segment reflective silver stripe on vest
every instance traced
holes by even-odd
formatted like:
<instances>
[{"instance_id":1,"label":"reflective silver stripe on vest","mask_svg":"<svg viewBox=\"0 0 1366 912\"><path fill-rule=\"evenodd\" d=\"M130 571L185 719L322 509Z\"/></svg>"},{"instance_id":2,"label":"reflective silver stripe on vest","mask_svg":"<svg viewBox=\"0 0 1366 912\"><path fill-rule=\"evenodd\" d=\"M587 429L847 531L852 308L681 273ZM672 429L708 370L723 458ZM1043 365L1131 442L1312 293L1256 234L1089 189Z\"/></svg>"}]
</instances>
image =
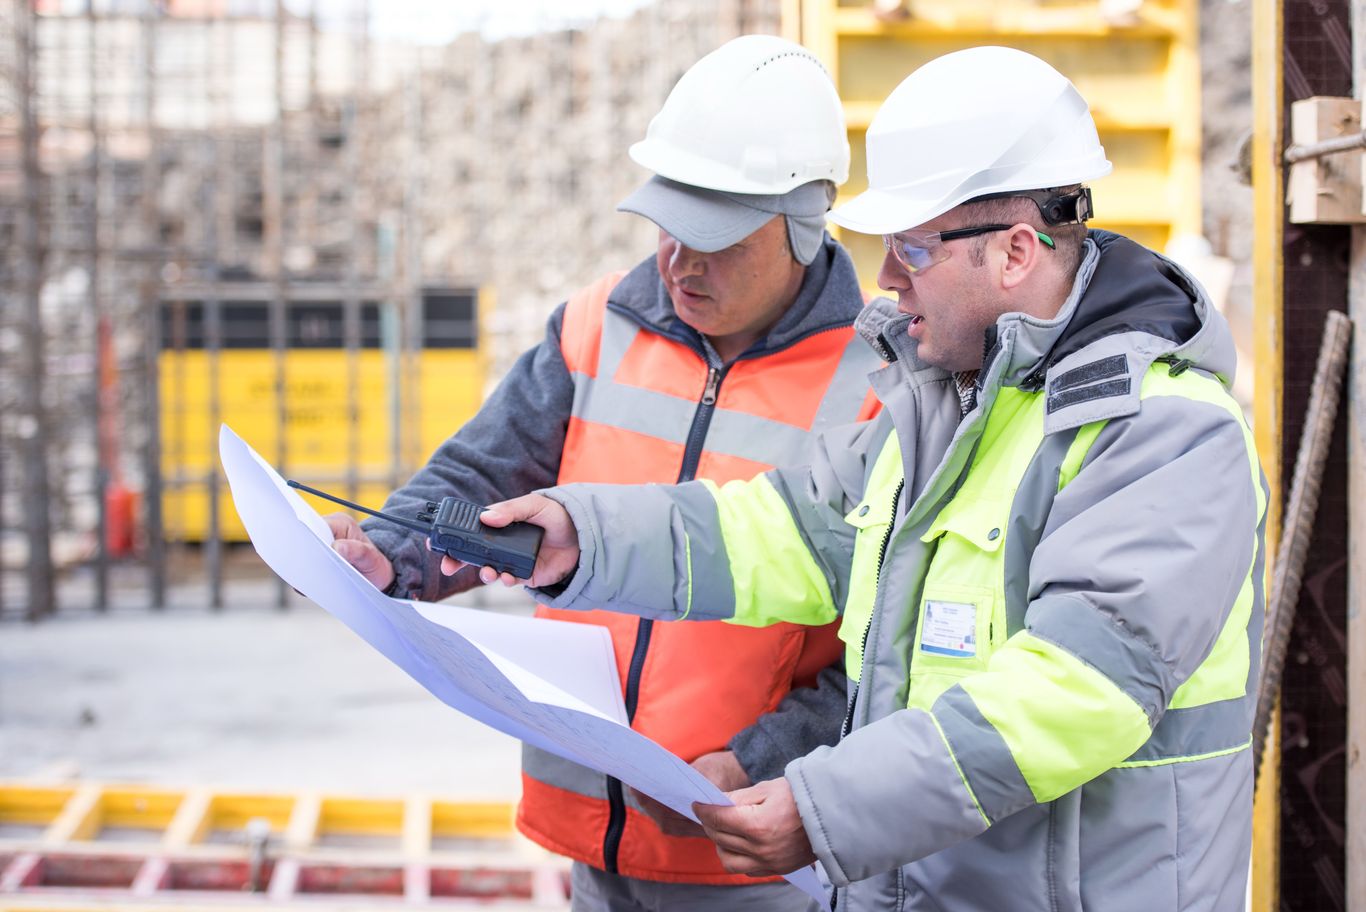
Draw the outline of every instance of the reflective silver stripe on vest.
<instances>
[{"instance_id":1,"label":"reflective silver stripe on vest","mask_svg":"<svg viewBox=\"0 0 1366 912\"><path fill-rule=\"evenodd\" d=\"M524 742L522 748L522 771L542 783L587 797L602 800L607 800L606 779L604 774L556 756Z\"/></svg>"},{"instance_id":2,"label":"reflective silver stripe on vest","mask_svg":"<svg viewBox=\"0 0 1366 912\"><path fill-rule=\"evenodd\" d=\"M637 433L683 446L687 442L688 432L699 403L655 391L608 382L575 374L574 416L582 420ZM807 432L795 426L743 413L717 408L709 424L705 451L739 457L770 466L789 461L802 452L809 439Z\"/></svg>"},{"instance_id":3,"label":"reflective silver stripe on vest","mask_svg":"<svg viewBox=\"0 0 1366 912\"><path fill-rule=\"evenodd\" d=\"M881 366L880 359L870 346L854 332L845 348L810 429L812 433L821 433L833 427L856 421L859 409L870 389L869 374ZM847 398L851 394L859 397L852 404L852 413Z\"/></svg>"},{"instance_id":4,"label":"reflective silver stripe on vest","mask_svg":"<svg viewBox=\"0 0 1366 912\"><path fill-rule=\"evenodd\" d=\"M739 411L717 408L709 424L705 447L708 452L742 458L768 466L785 465L803 452L814 432L855 419L867 393L867 373L877 366L876 355L852 333L818 408L811 431L792 424ZM610 309L605 312L596 378L579 372L572 374L575 387L572 415L578 419L632 432L684 446L699 402L615 381L615 375L640 328Z\"/></svg>"}]
</instances>

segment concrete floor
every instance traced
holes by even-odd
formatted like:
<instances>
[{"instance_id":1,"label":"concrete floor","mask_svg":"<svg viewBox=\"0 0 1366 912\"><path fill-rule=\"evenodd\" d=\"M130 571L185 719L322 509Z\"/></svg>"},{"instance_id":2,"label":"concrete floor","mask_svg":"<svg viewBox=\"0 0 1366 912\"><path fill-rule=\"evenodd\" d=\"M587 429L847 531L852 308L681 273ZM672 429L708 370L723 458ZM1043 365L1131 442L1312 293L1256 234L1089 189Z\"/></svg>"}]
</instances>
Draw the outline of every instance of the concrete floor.
<instances>
[{"instance_id":1,"label":"concrete floor","mask_svg":"<svg viewBox=\"0 0 1366 912\"><path fill-rule=\"evenodd\" d=\"M104 616L75 611L35 625L0 621L0 779L81 780L289 791L306 787L344 794L400 796L420 790L442 797L515 799L519 792L518 743L463 716L438 701L324 611L292 593L289 611L273 609L274 585L262 578L228 582L227 608L219 614L181 603L160 614L123 606ZM525 613L530 603L519 593L491 593L478 597L493 609Z\"/></svg>"}]
</instances>

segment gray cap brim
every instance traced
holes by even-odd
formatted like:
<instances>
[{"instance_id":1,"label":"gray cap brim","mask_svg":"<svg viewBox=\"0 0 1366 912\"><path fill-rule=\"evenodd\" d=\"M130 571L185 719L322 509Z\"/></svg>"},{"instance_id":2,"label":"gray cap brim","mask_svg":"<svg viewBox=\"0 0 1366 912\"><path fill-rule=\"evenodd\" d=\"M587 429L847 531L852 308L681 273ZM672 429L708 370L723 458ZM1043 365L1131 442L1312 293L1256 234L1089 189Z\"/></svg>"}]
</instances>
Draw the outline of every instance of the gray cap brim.
<instances>
[{"instance_id":1,"label":"gray cap brim","mask_svg":"<svg viewBox=\"0 0 1366 912\"><path fill-rule=\"evenodd\" d=\"M694 187L654 175L617 206L618 211L629 212L645 217L688 247L703 253L716 252L736 244L756 231L779 214L734 201L715 191Z\"/></svg>"}]
</instances>

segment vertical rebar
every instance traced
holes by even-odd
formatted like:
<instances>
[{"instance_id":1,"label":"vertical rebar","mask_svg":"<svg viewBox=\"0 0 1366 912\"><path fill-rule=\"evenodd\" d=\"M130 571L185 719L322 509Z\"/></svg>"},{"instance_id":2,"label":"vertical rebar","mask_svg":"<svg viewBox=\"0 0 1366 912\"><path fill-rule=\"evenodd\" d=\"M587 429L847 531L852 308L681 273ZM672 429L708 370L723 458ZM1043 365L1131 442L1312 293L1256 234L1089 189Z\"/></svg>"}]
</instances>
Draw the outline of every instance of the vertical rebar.
<instances>
[{"instance_id":1,"label":"vertical rebar","mask_svg":"<svg viewBox=\"0 0 1366 912\"><path fill-rule=\"evenodd\" d=\"M223 608L223 536L222 532L220 464L216 454L221 412L221 378L222 322L220 291L221 257L219 234L221 192L218 186L224 171L224 156L220 147L224 131L223 95L221 50L224 44L225 23L220 9L209 19L208 92L211 125L204 142L208 150L204 181L202 187L203 202L199 209L204 219L205 276L209 287L203 303L207 388L206 450L210 455L206 467L207 524L205 546L205 563L211 610L217 611Z\"/></svg>"},{"instance_id":2,"label":"vertical rebar","mask_svg":"<svg viewBox=\"0 0 1366 912\"><path fill-rule=\"evenodd\" d=\"M160 222L157 195L160 173L160 135L156 120L156 50L157 10L155 4L147 3L144 9L142 24L143 84L142 89L143 119L147 135L147 148L141 176L141 215L145 264L140 294L146 326L144 354L147 411L144 456L144 496L146 552L151 608L162 609L166 603L166 562L161 451L159 369L161 311L158 291L160 266Z\"/></svg>"},{"instance_id":3,"label":"vertical rebar","mask_svg":"<svg viewBox=\"0 0 1366 912\"><path fill-rule=\"evenodd\" d=\"M366 89L368 74L368 3L362 0L360 20L353 35L350 91L342 106L343 163L345 178L346 259L343 302L344 342L346 351L347 451L345 486L348 500L359 501L359 478L361 419L360 388L361 304L358 285L359 279L360 240L358 202L356 187L359 176L359 137L358 133L360 96Z\"/></svg>"},{"instance_id":4,"label":"vertical rebar","mask_svg":"<svg viewBox=\"0 0 1366 912\"><path fill-rule=\"evenodd\" d=\"M99 99L97 22L93 0L86 0L88 101L88 124L91 140L87 232L90 309L95 329L93 337L94 359L91 427L95 442L95 495L97 502L95 609L106 612L109 603L108 498L111 454L106 450L105 421L106 384L112 373L112 366L105 363L109 355L105 340L107 318L101 288L101 178L102 138L99 121Z\"/></svg>"},{"instance_id":5,"label":"vertical rebar","mask_svg":"<svg viewBox=\"0 0 1366 912\"><path fill-rule=\"evenodd\" d=\"M288 433L286 358L286 285L283 256L285 242L283 193L285 108L284 97L284 51L286 14L284 0L276 0L274 12L274 81L275 117L268 130L263 183L266 255L272 287L269 318L271 347L273 352L276 413L276 440L275 467L282 475L287 473ZM287 607L287 585L280 579L276 588L276 606L281 609Z\"/></svg>"},{"instance_id":6,"label":"vertical rebar","mask_svg":"<svg viewBox=\"0 0 1366 912\"><path fill-rule=\"evenodd\" d=\"M41 303L44 251L40 220L41 195L37 121L35 101L36 12L30 3L21 3L16 11L17 75L20 112L21 200L18 215L19 258L16 273L21 299L21 332L24 366L20 378L19 438L24 468L24 518L28 542L27 593L27 618L34 622L55 611L51 547L50 486L47 461L48 423L44 400L45 351Z\"/></svg>"},{"instance_id":7,"label":"vertical rebar","mask_svg":"<svg viewBox=\"0 0 1366 912\"><path fill-rule=\"evenodd\" d=\"M404 372L403 381L405 442L401 474L405 477L418 467L424 457L420 444L421 423L418 414L421 400L419 384L421 374L419 361L422 356L422 316L421 211L423 145L422 140L422 69L420 64L406 76L409 82L405 92L405 132L408 158L402 208L403 280L403 346L400 350Z\"/></svg>"}]
</instances>

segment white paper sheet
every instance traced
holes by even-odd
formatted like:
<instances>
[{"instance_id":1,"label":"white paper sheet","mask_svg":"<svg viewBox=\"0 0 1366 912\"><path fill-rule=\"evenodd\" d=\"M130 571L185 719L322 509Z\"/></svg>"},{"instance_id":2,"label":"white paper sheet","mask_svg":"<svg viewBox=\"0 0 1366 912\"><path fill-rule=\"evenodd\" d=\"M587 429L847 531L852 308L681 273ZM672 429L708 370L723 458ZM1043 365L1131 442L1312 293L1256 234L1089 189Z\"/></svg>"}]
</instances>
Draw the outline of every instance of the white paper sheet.
<instances>
[{"instance_id":1,"label":"white paper sheet","mask_svg":"<svg viewBox=\"0 0 1366 912\"><path fill-rule=\"evenodd\" d=\"M722 792L680 758L627 726L609 636L605 629L544 619L515 618L441 605L424 605L385 597L330 548L332 536L322 518L257 454L224 424L220 432L220 455L238 512L259 555L288 584L330 612L446 704L498 730L557 755L610 775L694 820L691 803L731 804ZM786 875L792 884L823 904L827 898L812 867Z\"/></svg>"}]
</instances>

